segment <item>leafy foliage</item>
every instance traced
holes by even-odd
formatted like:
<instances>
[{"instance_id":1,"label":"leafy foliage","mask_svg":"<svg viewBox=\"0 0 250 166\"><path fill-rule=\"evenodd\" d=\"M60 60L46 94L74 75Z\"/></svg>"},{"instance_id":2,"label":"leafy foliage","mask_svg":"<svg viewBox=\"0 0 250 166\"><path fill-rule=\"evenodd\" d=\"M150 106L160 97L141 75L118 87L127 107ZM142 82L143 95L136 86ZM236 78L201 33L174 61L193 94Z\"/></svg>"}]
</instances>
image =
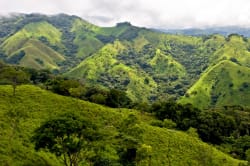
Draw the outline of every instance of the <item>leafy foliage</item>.
<instances>
[{"instance_id":1,"label":"leafy foliage","mask_svg":"<svg viewBox=\"0 0 250 166\"><path fill-rule=\"evenodd\" d=\"M169 162L172 165L201 165L200 162L206 163L211 162L215 165L237 165L240 163L244 164L245 162L233 159L227 155L193 137L186 133L174 130L169 130L165 128L154 127L149 124L154 118L148 114L142 114L138 111L125 109L114 109L67 97L57 95L34 86L29 85L21 86L17 89L16 98L12 98L12 91L11 86L1 86L0 87L0 108L1 128L0 161L6 165L61 165L60 160L47 151L34 151L34 145L29 141L36 130L48 122L56 122L58 120L63 120L60 126L67 128L72 124L66 126L62 123L71 122L77 128L77 124L81 124L81 119L97 126L97 131L103 135L95 141L91 142L90 146L85 146L88 150L83 149L83 155L85 159L78 165L86 165L90 164L99 165L122 165L120 158L119 152L126 152L126 147L130 146L130 142L128 138L135 139L137 143L132 145L136 145L137 158L134 162L143 165L168 165ZM11 117L7 112L15 112L15 118ZM19 120L18 125L14 125L14 119ZM75 115L77 120L72 120ZM10 127L13 125L19 128ZM203 154L202 161L200 155ZM60 132L58 129L55 133ZM11 142L8 141L11 137ZM61 115L67 115L66 117Z\"/></svg>"},{"instance_id":2,"label":"leafy foliage","mask_svg":"<svg viewBox=\"0 0 250 166\"><path fill-rule=\"evenodd\" d=\"M4 67L1 69L0 67L0 78L2 79L1 84L11 84L13 88L13 96L15 96L16 92L16 90L17 86L22 84L25 83L29 82L29 75L25 72L23 71L19 68L10 67L6 66L8 67Z\"/></svg>"},{"instance_id":3,"label":"leafy foliage","mask_svg":"<svg viewBox=\"0 0 250 166\"><path fill-rule=\"evenodd\" d=\"M87 83L93 84L111 89L116 89L125 91L130 99L135 102L151 102L159 100L179 100L182 104L190 103L200 108L222 107L225 105L236 105L249 106L248 100L249 100L248 71L250 62L249 55L249 42L245 37L235 34L230 35L226 37L219 35L197 36L189 36L165 34L133 26L129 23L120 23L113 27L98 27L78 17L61 14L48 17L48 16L36 14L30 14L28 15L19 15L1 19L2 27L12 27L5 31L4 28L0 28L2 32L3 36L0 48L0 57L6 61L38 69L48 69L56 73L64 73L68 76L83 80ZM105 96L99 95L93 96L93 100L102 102ZM241 95L244 95L244 100L239 100ZM243 78L243 82L236 80L242 80L238 78ZM224 90L226 86L228 90Z\"/></svg>"},{"instance_id":4,"label":"leafy foliage","mask_svg":"<svg viewBox=\"0 0 250 166\"><path fill-rule=\"evenodd\" d=\"M41 125L38 129L36 129L35 133L32 139L35 143L35 149L38 150L43 148L48 150L53 153L58 157L62 157L64 162L65 166L76 166L85 158L82 158L81 153L82 149L87 148L92 140L96 137L96 133L94 133L93 126L89 121L85 119L81 119L77 116L73 114L69 114L67 115L63 115L59 117L61 118L50 120Z\"/></svg>"}]
</instances>

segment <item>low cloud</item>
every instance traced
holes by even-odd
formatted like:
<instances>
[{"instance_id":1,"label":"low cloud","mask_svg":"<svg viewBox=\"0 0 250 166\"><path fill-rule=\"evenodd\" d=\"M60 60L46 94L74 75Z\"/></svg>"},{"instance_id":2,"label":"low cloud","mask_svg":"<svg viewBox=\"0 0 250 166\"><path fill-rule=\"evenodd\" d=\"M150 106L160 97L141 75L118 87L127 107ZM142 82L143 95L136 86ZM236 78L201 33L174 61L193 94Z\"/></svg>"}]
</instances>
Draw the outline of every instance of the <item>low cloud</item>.
<instances>
[{"instance_id":1,"label":"low cloud","mask_svg":"<svg viewBox=\"0 0 250 166\"><path fill-rule=\"evenodd\" d=\"M169 28L205 27L218 26L230 26L234 25L250 27L250 0L187 0L146 0L89 0L43 0L0 0L0 14L17 13L19 12L24 13L35 13L52 14L63 13L77 15L95 24L103 26L112 26L119 22L128 21L135 25L148 27Z\"/></svg>"}]
</instances>

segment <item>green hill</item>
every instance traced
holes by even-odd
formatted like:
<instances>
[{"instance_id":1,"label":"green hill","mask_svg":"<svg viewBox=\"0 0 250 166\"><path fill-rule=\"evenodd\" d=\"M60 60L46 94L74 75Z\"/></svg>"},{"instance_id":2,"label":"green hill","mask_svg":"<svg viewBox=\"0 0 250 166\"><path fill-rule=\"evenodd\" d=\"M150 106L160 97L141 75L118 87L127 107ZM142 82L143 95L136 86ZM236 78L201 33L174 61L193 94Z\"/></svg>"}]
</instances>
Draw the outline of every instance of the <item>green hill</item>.
<instances>
[{"instance_id":1,"label":"green hill","mask_svg":"<svg viewBox=\"0 0 250 166\"><path fill-rule=\"evenodd\" d=\"M40 124L49 119L60 116L63 113L77 113L81 116L88 118L94 123L99 125L101 129L110 136L116 136L118 129L118 127L122 120L130 114L134 114L139 120L137 125L144 130L141 143L152 147L152 156L150 160L146 159L140 162L141 165L147 165L150 161L152 165L164 166L167 165L208 165L219 166L223 165L228 166L243 164L243 161L235 160L219 151L213 147L202 142L198 138L183 132L150 126L149 124L154 118L149 115L143 114L134 110L120 109L114 109L67 97L60 96L46 91L34 86L24 85L17 88L16 96L12 96L12 90L11 86L0 86L0 121L1 131L0 136L1 140L0 149L0 162L4 165L60 165L60 161L55 158L52 154L43 151L37 152L34 150L34 146L30 141L33 132ZM104 146L100 152L109 159L116 159L117 155L112 148L116 137L112 139L97 143L96 146Z\"/></svg>"},{"instance_id":2,"label":"green hill","mask_svg":"<svg viewBox=\"0 0 250 166\"><path fill-rule=\"evenodd\" d=\"M200 108L221 107L227 105L231 106L235 105L239 105L245 107L249 107L250 83L250 67L249 69L250 61L250 54L247 49L247 41L243 41L243 38L239 36L231 36L227 42L210 57L212 64L208 68L201 76L199 80L188 90L185 96L180 99L180 103L191 103Z\"/></svg>"},{"instance_id":3,"label":"green hill","mask_svg":"<svg viewBox=\"0 0 250 166\"><path fill-rule=\"evenodd\" d=\"M191 36L167 34L157 32L144 28L136 27L127 22L119 23L113 27L100 27L92 24L76 16L71 16L63 14L49 16L37 14L22 14L8 18L0 18L0 58L6 62L36 69L48 69L57 71L61 74L78 79L83 80L88 83L108 88L116 88L127 92L128 96L134 101L139 102L152 102L160 100L174 100L186 103L193 103L196 107L204 108L235 104L249 107L248 79L250 63L250 43L249 39L236 34L226 37L221 35L197 36ZM239 82L243 85L234 84L234 89L240 89L240 93L231 91L233 82ZM239 94L244 94L244 100L234 100ZM245 76L237 76L234 74L238 69ZM221 68L225 68L229 73L227 76ZM217 79L217 83L211 83L210 79ZM211 73L217 73L218 78L213 77ZM202 92L195 97L192 95L200 92ZM206 90L201 90L205 87L210 87ZM233 65L227 61L229 61L238 65ZM225 65L220 63L225 60ZM223 95L225 91L228 95Z\"/></svg>"},{"instance_id":4,"label":"green hill","mask_svg":"<svg viewBox=\"0 0 250 166\"><path fill-rule=\"evenodd\" d=\"M21 65L21 66L30 67L38 69L59 69L57 64L65 60L63 56L41 42L39 39L46 38L50 44L55 45L60 45L61 32L51 25L46 22L40 22L34 23L27 24L24 28L17 32L13 35L6 39L1 46L3 51L7 56L7 61L11 63L17 63Z\"/></svg>"},{"instance_id":5,"label":"green hill","mask_svg":"<svg viewBox=\"0 0 250 166\"><path fill-rule=\"evenodd\" d=\"M126 90L129 97L135 101L148 101L147 97L151 94L156 87L156 83L147 74L142 71L132 67L128 66L117 60L117 55L127 48L120 42L117 41L112 44L108 44L95 54L84 61L78 66L68 73L67 72L67 76L72 77L79 78L83 77L90 82L95 82L99 81L105 82L110 87L116 88L120 85L121 86L126 86ZM114 81L108 80L107 76ZM104 80L102 80L102 76L104 76Z\"/></svg>"}]
</instances>

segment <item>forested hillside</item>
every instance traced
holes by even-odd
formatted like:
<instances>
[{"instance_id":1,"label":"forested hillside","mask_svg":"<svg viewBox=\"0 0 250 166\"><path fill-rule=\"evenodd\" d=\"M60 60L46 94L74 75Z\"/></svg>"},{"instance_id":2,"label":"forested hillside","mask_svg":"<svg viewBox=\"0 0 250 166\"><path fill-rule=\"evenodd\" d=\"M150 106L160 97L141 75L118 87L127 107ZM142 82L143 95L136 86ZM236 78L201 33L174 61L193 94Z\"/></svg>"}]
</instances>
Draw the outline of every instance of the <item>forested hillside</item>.
<instances>
[{"instance_id":1,"label":"forested hillside","mask_svg":"<svg viewBox=\"0 0 250 166\"><path fill-rule=\"evenodd\" d=\"M174 35L155 32L145 28L136 27L127 22L123 23L119 23L114 27L99 27L77 17L62 14L50 16L35 14L19 14L9 17L2 17L0 20L0 58L8 63L39 69L50 69L54 74L59 73L68 77L82 80L87 84L91 84L100 85L104 88L115 88L125 91L131 100L135 102L151 102L159 100L178 100L182 103L191 103L200 108L220 107L226 105L240 105L245 107L249 107L249 77L250 55L249 50L250 44L248 38L235 34L225 37L221 35L196 36ZM244 93L244 100L240 99L241 93ZM242 77L242 81L237 81Z\"/></svg>"},{"instance_id":2,"label":"forested hillside","mask_svg":"<svg viewBox=\"0 0 250 166\"><path fill-rule=\"evenodd\" d=\"M11 86L0 86L0 119L1 131L0 138L1 142L0 149L0 160L1 164L14 166L27 165L49 165L54 166L59 165L63 165L63 158L52 154L45 150L35 151L34 146L36 145L32 141L35 129L45 123L46 121L74 115L78 118L85 120L85 124L89 125L94 124L96 132L98 132L98 138L93 137L95 135L90 135L93 131L85 133L85 142L83 148L82 155L79 159L81 165L125 165L136 161L137 165L156 165L160 166L171 165L214 165L212 166L230 165L235 166L246 163L232 158L200 140L194 132L186 133L172 129L155 127L150 124L157 120L153 117L134 110L122 109L113 109L72 98L60 96L31 85L24 85L17 88L16 96L13 96ZM137 151L136 158L129 156L134 154L125 155L128 149ZM89 141L87 138L93 136ZM64 126L64 123L59 124Z\"/></svg>"},{"instance_id":3,"label":"forested hillside","mask_svg":"<svg viewBox=\"0 0 250 166\"><path fill-rule=\"evenodd\" d=\"M230 166L247 165L250 160L250 101L250 41L247 37L236 34L225 36L217 34L198 36L193 36L166 34L134 26L127 22L119 23L113 27L100 27L92 24L76 16L71 16L63 14L49 16L38 14L17 14L0 18L0 165L13 166L25 165L74 166L166 166L192 165L203 166Z\"/></svg>"}]
</instances>

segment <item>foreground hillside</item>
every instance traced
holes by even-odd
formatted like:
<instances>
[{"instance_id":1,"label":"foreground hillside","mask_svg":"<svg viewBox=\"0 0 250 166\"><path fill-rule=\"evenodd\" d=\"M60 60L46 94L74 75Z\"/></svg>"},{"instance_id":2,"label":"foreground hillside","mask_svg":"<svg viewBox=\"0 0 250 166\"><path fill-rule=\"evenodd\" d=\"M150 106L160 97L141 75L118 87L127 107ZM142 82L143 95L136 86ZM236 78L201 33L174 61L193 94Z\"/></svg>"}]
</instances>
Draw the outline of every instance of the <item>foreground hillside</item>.
<instances>
[{"instance_id":1,"label":"foreground hillside","mask_svg":"<svg viewBox=\"0 0 250 166\"><path fill-rule=\"evenodd\" d=\"M112 137L117 134L119 124L131 114L134 114L138 119L137 126L144 130L140 144L144 144L152 148L151 160L145 159L140 162L140 165L148 165L148 164L160 166L171 165L219 165L217 166L226 165L239 165L240 161L233 159L212 147L202 142L194 136L178 131L162 128L154 127L148 124L155 118L133 110L121 109L114 109L67 97L60 96L33 86L27 85L18 87L15 98L13 97L11 86L0 86L0 120L1 132L0 136L1 140L0 149L0 162L4 165L60 165L60 161L51 154L43 151L36 152L33 145L30 140L35 129L41 125L46 120L57 117L66 112L73 113L77 113L81 116L89 119L100 127L111 139L105 140L101 140L95 144L95 148L102 146L99 150L98 153L107 160L115 162L118 157L115 151L115 147L116 137ZM92 152L85 154L92 156L98 155ZM81 164L88 165L86 162Z\"/></svg>"}]
</instances>

